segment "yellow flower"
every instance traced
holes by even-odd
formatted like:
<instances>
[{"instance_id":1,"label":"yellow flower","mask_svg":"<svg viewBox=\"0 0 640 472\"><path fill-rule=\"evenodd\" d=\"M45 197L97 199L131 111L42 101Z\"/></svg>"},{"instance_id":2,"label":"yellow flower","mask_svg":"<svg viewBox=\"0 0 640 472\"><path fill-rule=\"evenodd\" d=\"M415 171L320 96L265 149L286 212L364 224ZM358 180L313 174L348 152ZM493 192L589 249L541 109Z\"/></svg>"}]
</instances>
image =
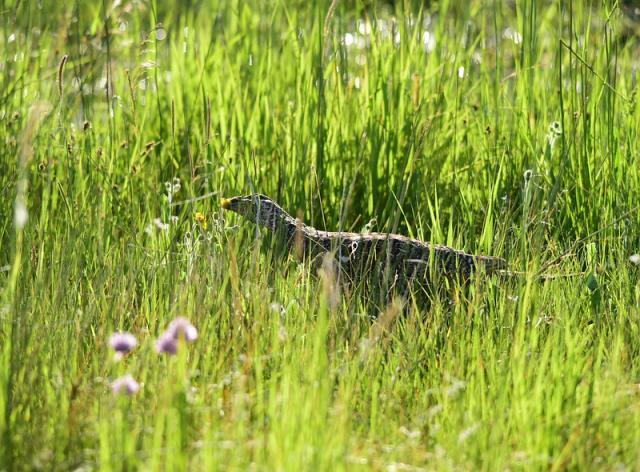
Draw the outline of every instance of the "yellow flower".
<instances>
[{"instance_id":1,"label":"yellow flower","mask_svg":"<svg viewBox=\"0 0 640 472\"><path fill-rule=\"evenodd\" d=\"M207 223L206 218L204 214L200 212L196 212L195 216L195 220L202 226L202 228L206 230L207 228Z\"/></svg>"}]
</instances>

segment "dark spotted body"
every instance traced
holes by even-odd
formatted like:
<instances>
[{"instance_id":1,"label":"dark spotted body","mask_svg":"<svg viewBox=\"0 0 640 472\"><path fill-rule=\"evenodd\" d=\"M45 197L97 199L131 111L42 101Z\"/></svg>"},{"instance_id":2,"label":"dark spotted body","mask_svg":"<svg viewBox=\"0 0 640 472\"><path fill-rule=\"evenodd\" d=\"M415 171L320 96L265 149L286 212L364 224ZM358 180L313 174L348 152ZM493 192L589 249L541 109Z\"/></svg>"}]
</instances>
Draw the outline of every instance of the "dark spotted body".
<instances>
[{"instance_id":1,"label":"dark spotted body","mask_svg":"<svg viewBox=\"0 0 640 472\"><path fill-rule=\"evenodd\" d=\"M507 268L506 260L500 258L487 256L476 256L445 246L437 245L395 234L377 233L359 233L322 231L306 225L291 216L268 197L261 195L249 195L222 200L222 208L239 213L259 225L267 227L278 234L291 249L314 258L330 253L334 255L336 263L349 282L358 283L363 275L386 280L388 286L406 287L412 280L426 286L435 278L443 276L449 279L466 280L479 269L487 273L492 273Z\"/></svg>"}]
</instances>

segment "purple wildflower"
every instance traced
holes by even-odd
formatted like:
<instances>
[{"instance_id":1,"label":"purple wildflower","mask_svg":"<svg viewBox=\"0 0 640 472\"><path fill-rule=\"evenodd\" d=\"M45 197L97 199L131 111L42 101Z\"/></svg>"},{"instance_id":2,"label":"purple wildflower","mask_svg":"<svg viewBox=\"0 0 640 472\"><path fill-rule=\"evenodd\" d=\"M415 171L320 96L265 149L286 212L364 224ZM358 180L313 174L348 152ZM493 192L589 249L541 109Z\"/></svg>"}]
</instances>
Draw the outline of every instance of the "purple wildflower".
<instances>
[{"instance_id":1,"label":"purple wildflower","mask_svg":"<svg viewBox=\"0 0 640 472\"><path fill-rule=\"evenodd\" d=\"M189 320L184 317L176 317L169 325L166 334L173 336L173 338L177 340L183 338L187 341L191 342L195 341L198 337L198 332L196 328L191 324Z\"/></svg>"},{"instance_id":2,"label":"purple wildflower","mask_svg":"<svg viewBox=\"0 0 640 472\"><path fill-rule=\"evenodd\" d=\"M167 331L157 340L156 345L156 352L159 354L166 354L175 355L177 351L178 341L171 332Z\"/></svg>"},{"instance_id":3,"label":"purple wildflower","mask_svg":"<svg viewBox=\"0 0 640 472\"><path fill-rule=\"evenodd\" d=\"M128 395L133 395L139 391L140 387L139 383L129 374L126 375L117 379L113 381L111 385L112 391L116 395L124 393Z\"/></svg>"},{"instance_id":4,"label":"purple wildflower","mask_svg":"<svg viewBox=\"0 0 640 472\"><path fill-rule=\"evenodd\" d=\"M130 333L126 332L116 332L111 336L109 340L109 344L113 350L120 354L124 354L128 353L132 350L137 346L137 341L134 335Z\"/></svg>"},{"instance_id":5,"label":"purple wildflower","mask_svg":"<svg viewBox=\"0 0 640 472\"><path fill-rule=\"evenodd\" d=\"M196 340L198 336L198 330L191 324L189 320L184 317L176 317L169 325L167 329L158 339L156 343L156 351L160 354L176 354L178 348L178 344L183 340L188 342L192 342Z\"/></svg>"}]
</instances>

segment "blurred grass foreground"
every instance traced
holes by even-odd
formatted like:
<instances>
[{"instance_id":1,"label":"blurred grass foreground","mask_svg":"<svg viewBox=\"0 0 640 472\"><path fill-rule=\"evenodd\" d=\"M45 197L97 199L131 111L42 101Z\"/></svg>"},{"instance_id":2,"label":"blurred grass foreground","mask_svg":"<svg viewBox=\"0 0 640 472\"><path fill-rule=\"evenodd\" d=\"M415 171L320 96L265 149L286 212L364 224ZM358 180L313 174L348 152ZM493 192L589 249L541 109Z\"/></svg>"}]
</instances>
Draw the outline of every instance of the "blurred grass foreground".
<instances>
[{"instance_id":1,"label":"blurred grass foreground","mask_svg":"<svg viewBox=\"0 0 640 472\"><path fill-rule=\"evenodd\" d=\"M532 1L410 2L196 1L32 2L0 1L0 388L0 470L638 470L640 466L640 213L640 105L638 101L640 10L631 2ZM254 192L267 194L317 229L392 232L506 259L518 276L505 280L482 277L421 304L376 306L362 292L346 293L329 274L284 253L266 233L218 209L219 198Z\"/></svg>"}]
</instances>

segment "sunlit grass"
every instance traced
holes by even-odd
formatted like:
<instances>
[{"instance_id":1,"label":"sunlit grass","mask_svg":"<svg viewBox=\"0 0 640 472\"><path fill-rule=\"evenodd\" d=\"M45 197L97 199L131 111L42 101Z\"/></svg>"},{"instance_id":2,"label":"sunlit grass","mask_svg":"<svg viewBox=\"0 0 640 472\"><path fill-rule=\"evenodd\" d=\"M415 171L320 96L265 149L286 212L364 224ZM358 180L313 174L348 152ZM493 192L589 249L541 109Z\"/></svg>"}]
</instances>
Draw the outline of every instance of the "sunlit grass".
<instances>
[{"instance_id":1,"label":"sunlit grass","mask_svg":"<svg viewBox=\"0 0 640 472\"><path fill-rule=\"evenodd\" d=\"M638 24L632 8L609 1L589 9L580 2L520 2L441 2L429 9L407 3L365 5L294 2L208 2L175 6L134 2L64 5L11 2L0 8L0 360L0 469L264 469L268 470L437 469L638 469L640 432L638 265L640 224L639 107L637 100ZM220 197L263 192L317 228L395 232L506 259L519 275L506 279L476 279L467 287L438 294L427 307L411 299L405 307L380 307L363 293L336 295L331 275L285 255L269 236L218 209ZM175 355L158 355L158 339L179 315L193 322L198 335L194 343L181 343ZM138 344L117 363L108 341L114 332L132 332ZM120 384L115 396L113 382L128 375L140 385Z\"/></svg>"}]
</instances>

